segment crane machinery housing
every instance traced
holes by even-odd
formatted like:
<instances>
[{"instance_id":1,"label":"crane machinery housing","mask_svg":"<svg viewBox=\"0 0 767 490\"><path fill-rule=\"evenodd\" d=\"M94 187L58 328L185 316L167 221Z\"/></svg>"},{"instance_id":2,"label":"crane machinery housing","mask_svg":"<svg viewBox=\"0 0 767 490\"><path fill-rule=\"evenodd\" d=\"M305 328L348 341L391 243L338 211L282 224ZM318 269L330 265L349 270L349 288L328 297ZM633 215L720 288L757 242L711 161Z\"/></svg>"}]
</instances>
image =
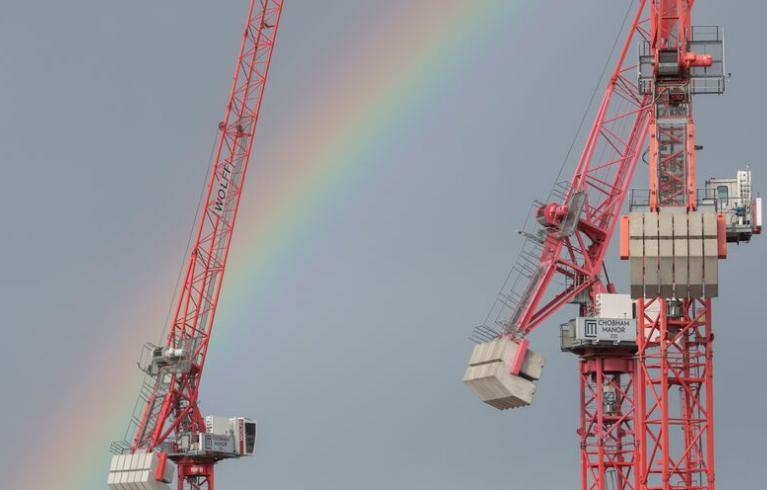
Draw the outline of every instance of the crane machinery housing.
<instances>
[{"instance_id":1,"label":"crane machinery housing","mask_svg":"<svg viewBox=\"0 0 767 490\"><path fill-rule=\"evenodd\" d=\"M526 231L518 260L484 324L476 327L471 339L476 343L463 380L480 399L499 410L531 405L543 367L543 357L529 349L528 335L565 304L578 304L578 316L560 327L561 349L579 357L580 421L580 485L583 490L715 490L712 298L719 296L718 261L727 257L727 244L747 242L762 230L761 198L753 194L750 170L738 171L735 178L709 179L701 190L696 183L696 150L693 95L724 93L727 79L722 28L690 24L694 0L639 0L628 31L571 180L555 183L548 202L536 203L537 231ZM612 236L620 235L620 258L629 261L630 275L629 294L618 294L606 274L605 258ZM629 186L648 139L649 189L629 191ZM630 213L620 215L626 202ZM629 55L636 44L638 57Z\"/></svg>"},{"instance_id":2,"label":"crane machinery housing","mask_svg":"<svg viewBox=\"0 0 767 490\"><path fill-rule=\"evenodd\" d=\"M112 490L168 490L177 467L177 489L214 489L214 465L220 460L251 455L255 452L256 422L244 417L203 416L198 405L198 395L239 205L283 5L283 0L251 0L248 11L230 94L223 119L219 124L213 159L193 242L183 274L183 280L166 337L162 345L146 344L139 366L146 375L125 439L111 444L112 455L107 484Z\"/></svg>"}]
</instances>

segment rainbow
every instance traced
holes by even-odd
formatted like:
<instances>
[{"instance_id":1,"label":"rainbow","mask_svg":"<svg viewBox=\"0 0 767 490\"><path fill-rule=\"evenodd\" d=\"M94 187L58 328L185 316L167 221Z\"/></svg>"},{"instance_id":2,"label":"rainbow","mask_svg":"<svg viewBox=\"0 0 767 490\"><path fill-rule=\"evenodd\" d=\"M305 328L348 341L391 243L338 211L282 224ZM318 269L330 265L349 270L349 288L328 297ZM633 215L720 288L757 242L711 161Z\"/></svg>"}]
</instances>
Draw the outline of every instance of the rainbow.
<instances>
[{"instance_id":1,"label":"rainbow","mask_svg":"<svg viewBox=\"0 0 767 490\"><path fill-rule=\"evenodd\" d=\"M391 10L379 15L356 50L359 59L345 59L337 79L320 83L315 99L325 102L313 109L300 128L291 128L290 140L277 141L264 153L257 153L257 158L271 162L267 167L253 163L247 186L254 197L247 200L239 218L237 243L246 245L232 251L232 263L224 287L226 304L252 308L280 296L280 281L297 268L295 257L311 249L310 233L325 226L341 208L353 188L365 180L380 162L374 157L393 142L407 139L407 128L437 104L445 90L466 81L471 65L487 53L503 27L515 18L526 19L516 35L521 44L541 23L529 18L541 15L530 0L495 0L465 1L453 0L436 2L418 1L405 12ZM58 434L45 433L28 444L36 449L33 461L25 462L7 481L14 490L78 490L103 488L108 463L107 446L110 440L120 438L141 379L135 369L109 362L113 354L94 355L91 365L105 367L79 377L86 388L70 400L66 400L55 416L60 417ZM242 322L232 321L232 313L223 309L218 314L215 340L210 355L214 363L222 350L231 349L255 333ZM127 335L116 344L133 353L145 341L136 330L126 329ZM110 324L156 324L163 316L161 307L150 308L151 321L138 322L136 318L111 319ZM301 106L280 110L301 113ZM290 13L287 9L283 23L290 23ZM278 40L275 64L280 55Z\"/></svg>"}]
</instances>

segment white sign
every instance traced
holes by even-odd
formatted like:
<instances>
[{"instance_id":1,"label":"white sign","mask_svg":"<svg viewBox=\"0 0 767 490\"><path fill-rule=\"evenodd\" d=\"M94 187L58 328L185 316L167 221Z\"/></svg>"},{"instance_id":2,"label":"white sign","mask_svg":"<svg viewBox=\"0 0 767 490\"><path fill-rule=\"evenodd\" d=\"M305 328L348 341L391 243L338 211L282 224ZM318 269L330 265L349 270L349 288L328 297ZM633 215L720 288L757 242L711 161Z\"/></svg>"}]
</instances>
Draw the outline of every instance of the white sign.
<instances>
[{"instance_id":1,"label":"white sign","mask_svg":"<svg viewBox=\"0 0 767 490\"><path fill-rule=\"evenodd\" d=\"M200 446L205 454L213 453L234 454L234 440L232 436L228 435L222 435L206 433L199 433L200 441Z\"/></svg>"},{"instance_id":2,"label":"white sign","mask_svg":"<svg viewBox=\"0 0 767 490\"><path fill-rule=\"evenodd\" d=\"M594 342L636 342L637 335L636 330L636 319L631 319L577 317L576 326L576 339Z\"/></svg>"}]
</instances>

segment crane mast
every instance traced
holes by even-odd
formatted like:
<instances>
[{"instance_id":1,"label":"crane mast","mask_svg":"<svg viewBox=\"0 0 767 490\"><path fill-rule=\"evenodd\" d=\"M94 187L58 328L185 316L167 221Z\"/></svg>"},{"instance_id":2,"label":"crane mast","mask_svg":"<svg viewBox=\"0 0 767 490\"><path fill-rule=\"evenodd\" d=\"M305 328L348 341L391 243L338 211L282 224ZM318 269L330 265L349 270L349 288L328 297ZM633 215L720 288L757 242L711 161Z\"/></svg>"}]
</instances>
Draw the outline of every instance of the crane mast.
<instances>
[{"instance_id":1,"label":"crane mast","mask_svg":"<svg viewBox=\"0 0 767 490\"><path fill-rule=\"evenodd\" d=\"M746 242L761 231L761 199L752 196L750 171L739 171L735 179L709 179L703 189L697 189L695 166L696 146L691 96L724 93L725 83L723 36L719 27L693 27L690 21L694 0L639 0L631 23L571 180L556 183L547 202L536 202L537 231L525 231L521 253L491 312L470 338L476 343L463 381L484 402L500 410L530 405L545 361L529 348L528 335L565 304L577 304L580 316L561 326L561 348L579 357L580 417L580 483L583 490L715 489L713 421L713 368L711 298L718 296L718 260L727 256L727 242ZM630 294L617 294L606 273L605 257L612 235L620 234L620 256L630 263ZM649 190L629 190L629 185L649 135ZM639 42L639 60L629 61L629 50ZM628 200L629 215L619 214Z\"/></svg>"},{"instance_id":2,"label":"crane mast","mask_svg":"<svg viewBox=\"0 0 767 490\"><path fill-rule=\"evenodd\" d=\"M251 0L249 7L230 94L223 118L219 124L213 159L199 219L166 339L162 346L147 344L140 367L148 374L132 419L133 437L126 443L113 445L114 456L110 470L110 487L117 488L167 488L171 460L178 466L178 489L214 489L214 464L222 459L252 454L255 444L255 422L242 418L204 417L198 405L198 395L244 183L283 5L282 0ZM129 470L130 465L151 468L152 482L143 481Z\"/></svg>"},{"instance_id":3,"label":"crane mast","mask_svg":"<svg viewBox=\"0 0 767 490\"><path fill-rule=\"evenodd\" d=\"M723 210L699 205L695 174L696 145L692 98L695 93L712 93L697 84L695 71L710 69L714 62L712 54L694 52L691 48L702 41L690 24L694 0L657 0L651 3L651 37L649 43L653 71L646 74L645 90L653 94L649 150L649 207L631 203L631 213L626 218L626 231L622 237L629 249L632 295L637 299L638 333L637 413L638 461L638 485L644 489L715 489L714 424L712 298L718 296L718 260L726 257L726 229ZM713 93L723 93L723 80ZM714 45L722 38L705 39Z\"/></svg>"}]
</instances>

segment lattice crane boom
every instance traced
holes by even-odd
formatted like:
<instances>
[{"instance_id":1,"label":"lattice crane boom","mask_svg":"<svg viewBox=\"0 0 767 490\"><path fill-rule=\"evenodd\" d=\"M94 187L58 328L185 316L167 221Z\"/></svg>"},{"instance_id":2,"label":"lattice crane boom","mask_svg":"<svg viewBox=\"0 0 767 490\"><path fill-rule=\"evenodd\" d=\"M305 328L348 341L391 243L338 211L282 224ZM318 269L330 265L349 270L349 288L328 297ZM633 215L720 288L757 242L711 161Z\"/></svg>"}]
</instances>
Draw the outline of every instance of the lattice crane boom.
<instances>
[{"instance_id":1,"label":"lattice crane boom","mask_svg":"<svg viewBox=\"0 0 767 490\"><path fill-rule=\"evenodd\" d=\"M168 478L163 474L168 458L178 464L178 488L214 488L213 466L218 460L252 453L255 442L255 424L243 418L227 419L203 416L198 405L198 395L246 174L263 99L265 87L283 6L283 0L251 0L249 6L230 94L218 131L209 177L183 278L164 346L148 345L148 357L141 367L148 375L132 423L134 430L129 446L116 447L126 454L114 458L109 480L131 478L126 470L119 476L120 457L133 463L143 457L157 469L153 486Z\"/></svg>"},{"instance_id":2,"label":"lattice crane boom","mask_svg":"<svg viewBox=\"0 0 767 490\"><path fill-rule=\"evenodd\" d=\"M537 233L527 235L527 245L532 245L517 263L505 289L501 293L494 309L477 333L506 334L516 338L523 338L562 306L577 299L588 309L595 293L606 291L608 287L601 279L605 256L647 135L652 97L639 93L634 78L637 68L636 62L629 61L629 52L637 36L648 37L644 15L646 0L640 0L601 101L573 175L569 182L557 183L552 194L561 200L540 204L536 210L537 223L542 226Z\"/></svg>"}]
</instances>

